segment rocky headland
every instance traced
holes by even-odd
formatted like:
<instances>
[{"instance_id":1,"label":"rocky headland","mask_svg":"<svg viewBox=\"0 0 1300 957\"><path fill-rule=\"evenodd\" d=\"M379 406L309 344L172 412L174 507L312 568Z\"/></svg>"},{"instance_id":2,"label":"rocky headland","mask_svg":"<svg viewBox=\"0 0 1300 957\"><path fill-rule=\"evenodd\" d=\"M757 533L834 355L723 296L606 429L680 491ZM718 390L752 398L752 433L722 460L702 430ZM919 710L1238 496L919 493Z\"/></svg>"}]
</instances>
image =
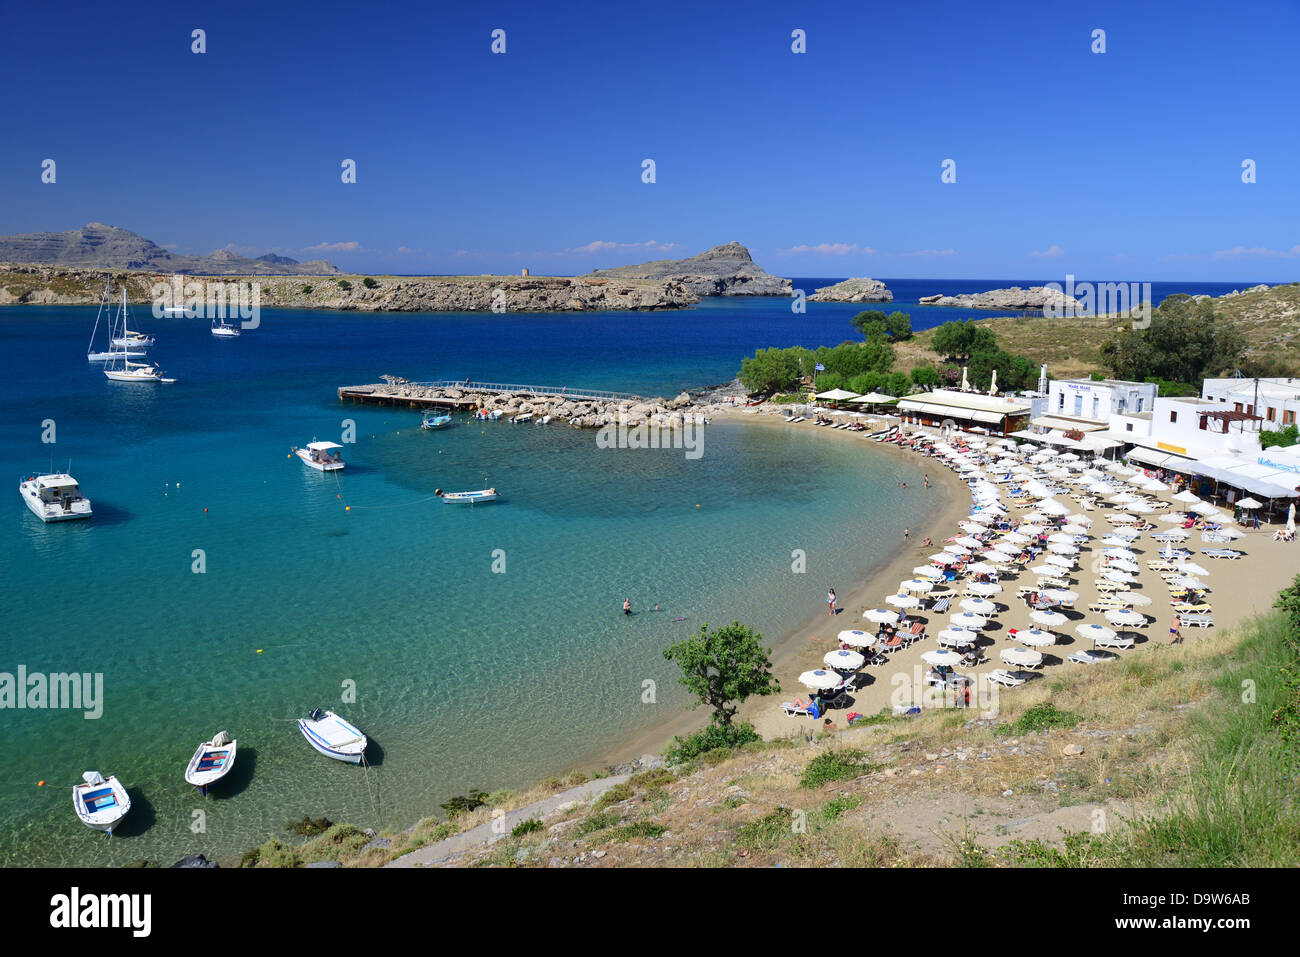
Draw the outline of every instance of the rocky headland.
<instances>
[{"instance_id":1,"label":"rocky headland","mask_svg":"<svg viewBox=\"0 0 1300 957\"><path fill-rule=\"evenodd\" d=\"M869 278L851 278L832 285L816 289L813 295L808 297L808 301L857 303L868 302L892 302L893 295L884 282Z\"/></svg>"},{"instance_id":2,"label":"rocky headland","mask_svg":"<svg viewBox=\"0 0 1300 957\"><path fill-rule=\"evenodd\" d=\"M697 296L792 296L791 280L772 276L754 262L747 248L735 241L715 247L695 256L678 260L660 260L637 265L598 270L584 278L659 280L679 283Z\"/></svg>"},{"instance_id":3,"label":"rocky headland","mask_svg":"<svg viewBox=\"0 0 1300 957\"><path fill-rule=\"evenodd\" d=\"M540 312L624 310L641 311L684 308L699 302L698 296L677 281L617 280L595 277L536 277L492 276L418 277L338 275L325 276L187 275L184 282L209 280L230 283L256 283L260 290L260 306L276 308L425 312L464 311ZM99 270L0 262L0 305L96 304L103 291L106 277L111 277L114 293L125 283L129 302L139 305L152 303L154 285L171 283L171 274L148 271Z\"/></svg>"},{"instance_id":4,"label":"rocky headland","mask_svg":"<svg viewBox=\"0 0 1300 957\"><path fill-rule=\"evenodd\" d=\"M226 249L218 249L205 256L178 255L129 230L101 223L90 223L81 228L59 232L44 232L0 236L0 262L33 264L92 269L140 270L185 274L224 275L336 275L342 271L326 260L303 262L271 253L255 258L246 257Z\"/></svg>"},{"instance_id":5,"label":"rocky headland","mask_svg":"<svg viewBox=\"0 0 1300 957\"><path fill-rule=\"evenodd\" d=\"M1012 310L1043 309L1053 303L1059 308L1081 309L1083 304L1062 292L1042 286L1036 286L1025 289L1017 286L1006 289L991 290L986 292L953 296L937 295L919 297L918 304L924 306L955 307L994 310L1008 309Z\"/></svg>"}]
</instances>

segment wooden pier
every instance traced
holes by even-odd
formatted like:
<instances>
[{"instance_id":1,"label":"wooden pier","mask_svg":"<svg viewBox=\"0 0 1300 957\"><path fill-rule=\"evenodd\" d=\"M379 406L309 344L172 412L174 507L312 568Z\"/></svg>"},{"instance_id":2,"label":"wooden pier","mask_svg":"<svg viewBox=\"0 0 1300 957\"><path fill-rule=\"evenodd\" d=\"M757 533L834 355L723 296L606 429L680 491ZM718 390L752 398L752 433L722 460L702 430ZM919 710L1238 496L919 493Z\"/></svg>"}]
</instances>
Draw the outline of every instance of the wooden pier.
<instances>
[{"instance_id":1,"label":"wooden pier","mask_svg":"<svg viewBox=\"0 0 1300 957\"><path fill-rule=\"evenodd\" d=\"M477 407L486 396L509 395L534 400L616 403L624 402L639 403L648 401L643 397L628 393L578 388L483 382L468 380L443 380L416 382L386 375L383 383L339 387L339 400L366 404L430 408L471 409Z\"/></svg>"}]
</instances>

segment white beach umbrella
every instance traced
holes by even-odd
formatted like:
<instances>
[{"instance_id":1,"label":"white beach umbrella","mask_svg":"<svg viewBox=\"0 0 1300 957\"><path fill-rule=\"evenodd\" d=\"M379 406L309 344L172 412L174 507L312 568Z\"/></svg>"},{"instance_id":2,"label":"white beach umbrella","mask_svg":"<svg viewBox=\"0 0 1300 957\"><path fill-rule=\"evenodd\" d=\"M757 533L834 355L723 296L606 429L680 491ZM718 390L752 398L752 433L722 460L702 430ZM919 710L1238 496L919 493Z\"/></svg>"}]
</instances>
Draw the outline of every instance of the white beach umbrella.
<instances>
[{"instance_id":1,"label":"white beach umbrella","mask_svg":"<svg viewBox=\"0 0 1300 957\"><path fill-rule=\"evenodd\" d=\"M1073 590L1056 588L1043 590L1042 594L1054 601L1064 604L1072 604L1078 600L1079 594Z\"/></svg>"},{"instance_id":2,"label":"white beach umbrella","mask_svg":"<svg viewBox=\"0 0 1300 957\"><path fill-rule=\"evenodd\" d=\"M967 532L973 535L982 533L985 529L984 525L971 521L970 520L958 522L958 527Z\"/></svg>"},{"instance_id":3,"label":"white beach umbrella","mask_svg":"<svg viewBox=\"0 0 1300 957\"><path fill-rule=\"evenodd\" d=\"M1171 497L1173 501L1189 504L1195 504L1202 501L1199 496L1187 490L1185 490L1175 494Z\"/></svg>"},{"instance_id":4,"label":"white beach umbrella","mask_svg":"<svg viewBox=\"0 0 1300 957\"><path fill-rule=\"evenodd\" d=\"M1146 616L1130 609L1112 609L1105 612L1104 617L1113 625L1117 627L1126 626L1139 626L1146 623Z\"/></svg>"},{"instance_id":5,"label":"white beach umbrella","mask_svg":"<svg viewBox=\"0 0 1300 957\"><path fill-rule=\"evenodd\" d=\"M1173 528L1154 533L1150 536L1153 540L1161 542L1184 541L1189 538L1189 533L1186 529L1178 528Z\"/></svg>"},{"instance_id":6,"label":"white beach umbrella","mask_svg":"<svg viewBox=\"0 0 1300 957\"><path fill-rule=\"evenodd\" d=\"M836 639L841 643L846 644L856 647L868 647L878 641L876 636L862 630L857 629L840 631Z\"/></svg>"},{"instance_id":7,"label":"white beach umbrella","mask_svg":"<svg viewBox=\"0 0 1300 957\"><path fill-rule=\"evenodd\" d=\"M913 569L914 575L921 578L939 579L943 577L943 572L939 569L932 566L918 566Z\"/></svg>"},{"instance_id":8,"label":"white beach umbrella","mask_svg":"<svg viewBox=\"0 0 1300 957\"><path fill-rule=\"evenodd\" d=\"M1062 532L1057 532L1048 536L1048 543L1060 543L1074 545L1075 540L1073 535Z\"/></svg>"},{"instance_id":9,"label":"white beach umbrella","mask_svg":"<svg viewBox=\"0 0 1300 957\"><path fill-rule=\"evenodd\" d=\"M1202 581L1194 577L1186 575L1176 577L1172 580L1171 584L1181 588L1204 590L1208 590L1208 586Z\"/></svg>"},{"instance_id":10,"label":"white beach umbrella","mask_svg":"<svg viewBox=\"0 0 1300 957\"><path fill-rule=\"evenodd\" d=\"M1003 588L1000 584L980 582L973 582L966 586L967 590L976 595L983 596L990 596L1002 592Z\"/></svg>"},{"instance_id":11,"label":"white beach umbrella","mask_svg":"<svg viewBox=\"0 0 1300 957\"><path fill-rule=\"evenodd\" d=\"M1175 567L1174 571L1180 574L1186 574L1202 576L1210 574L1208 570L1198 564L1190 562L1181 563Z\"/></svg>"},{"instance_id":12,"label":"white beach umbrella","mask_svg":"<svg viewBox=\"0 0 1300 957\"><path fill-rule=\"evenodd\" d=\"M1070 509L1055 499L1046 499L1037 504L1037 510L1046 514L1057 517L1063 516L1069 514Z\"/></svg>"},{"instance_id":13,"label":"white beach umbrella","mask_svg":"<svg viewBox=\"0 0 1300 957\"><path fill-rule=\"evenodd\" d=\"M885 600L887 604L903 609L907 609L919 607L922 603L919 599L911 595L899 595L895 594L886 596Z\"/></svg>"},{"instance_id":14,"label":"white beach umbrella","mask_svg":"<svg viewBox=\"0 0 1300 957\"><path fill-rule=\"evenodd\" d=\"M1058 554L1047 555L1044 560L1046 564L1053 565L1065 569L1073 569L1076 563L1073 558Z\"/></svg>"},{"instance_id":15,"label":"white beach umbrella","mask_svg":"<svg viewBox=\"0 0 1300 957\"><path fill-rule=\"evenodd\" d=\"M1089 528L1085 525L1072 522L1063 526L1059 534L1064 534L1072 536L1085 536L1089 534Z\"/></svg>"},{"instance_id":16,"label":"white beach umbrella","mask_svg":"<svg viewBox=\"0 0 1300 957\"><path fill-rule=\"evenodd\" d=\"M892 609L880 608L874 608L864 612L863 617L870 621L881 624L895 622L898 620L898 613Z\"/></svg>"},{"instance_id":17,"label":"white beach umbrella","mask_svg":"<svg viewBox=\"0 0 1300 957\"><path fill-rule=\"evenodd\" d=\"M1111 535L1131 541L1141 537L1142 531L1138 529L1130 527L1122 527L1112 530Z\"/></svg>"},{"instance_id":18,"label":"white beach umbrella","mask_svg":"<svg viewBox=\"0 0 1300 957\"><path fill-rule=\"evenodd\" d=\"M939 632L936 637L938 644L945 646L965 647L976 644L978 637L974 632L965 629L955 628L949 628Z\"/></svg>"},{"instance_id":19,"label":"white beach umbrella","mask_svg":"<svg viewBox=\"0 0 1300 957\"><path fill-rule=\"evenodd\" d=\"M1142 483L1141 488L1148 491L1166 491L1171 487L1165 483L1155 479L1148 479Z\"/></svg>"},{"instance_id":20,"label":"white beach umbrella","mask_svg":"<svg viewBox=\"0 0 1300 957\"><path fill-rule=\"evenodd\" d=\"M977 630L987 625L987 618L970 612L963 612L950 615L949 621L952 626L973 630Z\"/></svg>"},{"instance_id":21,"label":"white beach umbrella","mask_svg":"<svg viewBox=\"0 0 1300 957\"><path fill-rule=\"evenodd\" d=\"M1026 535L1035 536L1046 530L1043 525L1034 522L1030 522L1025 524L1021 524L1017 530L1021 533Z\"/></svg>"},{"instance_id":22,"label":"white beach umbrella","mask_svg":"<svg viewBox=\"0 0 1300 957\"><path fill-rule=\"evenodd\" d=\"M900 592L905 591L923 594L928 594L936 587L936 583L932 581L920 579L909 579L900 583Z\"/></svg>"},{"instance_id":23,"label":"white beach umbrella","mask_svg":"<svg viewBox=\"0 0 1300 957\"><path fill-rule=\"evenodd\" d=\"M1029 648L1017 647L1003 648L999 656L1004 663L1022 666L1033 667L1042 664L1043 658L1042 653Z\"/></svg>"},{"instance_id":24,"label":"white beach umbrella","mask_svg":"<svg viewBox=\"0 0 1300 957\"><path fill-rule=\"evenodd\" d=\"M965 555L965 550L961 551L944 551L930 555L928 560L935 563L943 565L955 562Z\"/></svg>"},{"instance_id":25,"label":"white beach umbrella","mask_svg":"<svg viewBox=\"0 0 1300 957\"><path fill-rule=\"evenodd\" d=\"M1109 559L1108 565L1115 568L1135 574L1140 571L1140 567L1134 562L1124 559Z\"/></svg>"},{"instance_id":26,"label":"white beach umbrella","mask_svg":"<svg viewBox=\"0 0 1300 957\"><path fill-rule=\"evenodd\" d=\"M826 669L819 669L805 672L799 676L798 681L805 686L815 690L827 690L837 687L842 684L843 680L838 674Z\"/></svg>"},{"instance_id":27,"label":"white beach umbrella","mask_svg":"<svg viewBox=\"0 0 1300 957\"><path fill-rule=\"evenodd\" d=\"M960 606L963 610L979 615L991 616L996 613L998 607L995 603L983 598L967 598L960 601Z\"/></svg>"},{"instance_id":28,"label":"white beach umbrella","mask_svg":"<svg viewBox=\"0 0 1300 957\"><path fill-rule=\"evenodd\" d=\"M1217 537L1213 540L1235 540L1244 537L1244 533L1238 529L1229 527L1225 527L1213 532L1205 532L1201 534L1204 540L1210 540L1206 537L1212 535ZM1187 532L1183 529L1177 530L1186 536Z\"/></svg>"},{"instance_id":29,"label":"white beach umbrella","mask_svg":"<svg viewBox=\"0 0 1300 957\"><path fill-rule=\"evenodd\" d=\"M1108 501L1118 504L1127 504L1136 501L1136 496L1126 491L1114 494L1108 497Z\"/></svg>"},{"instance_id":30,"label":"white beach umbrella","mask_svg":"<svg viewBox=\"0 0 1300 957\"><path fill-rule=\"evenodd\" d=\"M862 667L865 662L864 656L860 653L844 649L828 652L824 657L825 664L832 669L840 669L854 671Z\"/></svg>"},{"instance_id":31,"label":"white beach umbrella","mask_svg":"<svg viewBox=\"0 0 1300 957\"><path fill-rule=\"evenodd\" d=\"M1121 547L1112 547L1104 550L1103 555L1108 558L1123 559L1131 561L1138 557L1134 552L1127 548Z\"/></svg>"},{"instance_id":32,"label":"white beach umbrella","mask_svg":"<svg viewBox=\"0 0 1300 957\"><path fill-rule=\"evenodd\" d=\"M921 656L922 660L927 663L933 665L946 665L955 666L961 662L961 656L955 652L945 649L926 651Z\"/></svg>"},{"instance_id":33,"label":"white beach umbrella","mask_svg":"<svg viewBox=\"0 0 1300 957\"><path fill-rule=\"evenodd\" d=\"M1122 512L1120 513L1116 513L1110 516L1110 520L1112 524L1125 523L1132 523L1137 521L1137 517L1132 514Z\"/></svg>"},{"instance_id":34,"label":"white beach umbrella","mask_svg":"<svg viewBox=\"0 0 1300 957\"><path fill-rule=\"evenodd\" d=\"M982 562L1000 566L1004 566L1013 560L1014 554L994 549L990 549L981 556Z\"/></svg>"},{"instance_id":35,"label":"white beach umbrella","mask_svg":"<svg viewBox=\"0 0 1300 957\"><path fill-rule=\"evenodd\" d=\"M1213 515L1218 513L1218 508L1207 502L1200 502L1190 506L1190 510L1203 516Z\"/></svg>"},{"instance_id":36,"label":"white beach umbrella","mask_svg":"<svg viewBox=\"0 0 1300 957\"><path fill-rule=\"evenodd\" d=\"M1137 579L1130 575L1122 571L1115 569L1103 571L1101 577L1109 581L1126 585L1136 583Z\"/></svg>"},{"instance_id":37,"label":"white beach umbrella","mask_svg":"<svg viewBox=\"0 0 1300 957\"><path fill-rule=\"evenodd\" d=\"M1025 645L1036 647L1050 646L1056 644L1056 637L1052 632L1036 628L1016 631L1015 639Z\"/></svg>"},{"instance_id":38,"label":"white beach umbrella","mask_svg":"<svg viewBox=\"0 0 1300 957\"><path fill-rule=\"evenodd\" d=\"M966 569L966 573L975 575L992 574L997 574L997 569L983 561L971 563Z\"/></svg>"},{"instance_id":39,"label":"white beach umbrella","mask_svg":"<svg viewBox=\"0 0 1300 957\"><path fill-rule=\"evenodd\" d=\"M1023 544L1032 540L1030 536L1017 531L1012 531L1005 533L1002 537L1002 541L1017 544Z\"/></svg>"},{"instance_id":40,"label":"white beach umbrella","mask_svg":"<svg viewBox=\"0 0 1300 957\"><path fill-rule=\"evenodd\" d=\"M1136 501L1128 504L1128 510L1133 513L1144 515L1155 511L1155 506L1148 502L1142 501Z\"/></svg>"},{"instance_id":41,"label":"white beach umbrella","mask_svg":"<svg viewBox=\"0 0 1300 957\"><path fill-rule=\"evenodd\" d=\"M1047 545L1047 550L1056 556L1073 556L1078 554L1079 550L1075 545L1057 542L1054 542Z\"/></svg>"},{"instance_id":42,"label":"white beach umbrella","mask_svg":"<svg viewBox=\"0 0 1300 957\"><path fill-rule=\"evenodd\" d=\"M971 549L978 549L983 547L983 543L977 539L970 536L965 536L955 539L955 544Z\"/></svg>"},{"instance_id":43,"label":"white beach umbrella","mask_svg":"<svg viewBox=\"0 0 1300 957\"><path fill-rule=\"evenodd\" d=\"M1086 639L1092 640L1103 639L1113 639L1116 633L1111 629L1099 624L1091 623L1078 625L1075 630L1077 634Z\"/></svg>"},{"instance_id":44,"label":"white beach umbrella","mask_svg":"<svg viewBox=\"0 0 1300 957\"><path fill-rule=\"evenodd\" d=\"M1060 566L1045 564L1041 564L1028 569L1031 573L1041 577L1044 576L1056 576L1061 574L1063 570Z\"/></svg>"},{"instance_id":45,"label":"white beach umbrella","mask_svg":"<svg viewBox=\"0 0 1300 957\"><path fill-rule=\"evenodd\" d=\"M1131 541L1129 538L1112 535L1101 539L1101 544L1108 547L1117 548L1123 548L1127 549Z\"/></svg>"},{"instance_id":46,"label":"white beach umbrella","mask_svg":"<svg viewBox=\"0 0 1300 957\"><path fill-rule=\"evenodd\" d=\"M991 523L992 519L989 515L978 513L973 513L965 520L969 522L981 527L986 526Z\"/></svg>"},{"instance_id":47,"label":"white beach umbrella","mask_svg":"<svg viewBox=\"0 0 1300 957\"><path fill-rule=\"evenodd\" d=\"M1066 623L1069 619L1063 614L1059 612L1046 610L1039 610L1031 613L1029 617L1033 622L1049 627L1058 627Z\"/></svg>"}]
</instances>

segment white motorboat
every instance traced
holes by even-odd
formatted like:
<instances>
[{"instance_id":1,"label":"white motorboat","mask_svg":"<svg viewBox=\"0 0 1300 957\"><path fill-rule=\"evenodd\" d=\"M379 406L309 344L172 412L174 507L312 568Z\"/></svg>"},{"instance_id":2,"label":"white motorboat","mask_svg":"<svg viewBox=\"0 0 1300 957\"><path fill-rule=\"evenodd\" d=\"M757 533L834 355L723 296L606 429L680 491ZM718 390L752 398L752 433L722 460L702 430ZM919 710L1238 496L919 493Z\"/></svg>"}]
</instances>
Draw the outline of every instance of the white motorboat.
<instances>
[{"instance_id":1,"label":"white motorboat","mask_svg":"<svg viewBox=\"0 0 1300 957\"><path fill-rule=\"evenodd\" d=\"M83 774L84 783L73 787L74 808L80 820L88 826L111 835L114 828L130 810L131 802L125 788L114 775L106 779L97 771L90 771Z\"/></svg>"},{"instance_id":2,"label":"white motorboat","mask_svg":"<svg viewBox=\"0 0 1300 957\"><path fill-rule=\"evenodd\" d=\"M472 505L477 503L498 500L498 494L495 488L490 488L482 490L457 492L445 492L441 489L435 489L435 495L443 499L445 503L462 504L467 503Z\"/></svg>"},{"instance_id":3,"label":"white motorboat","mask_svg":"<svg viewBox=\"0 0 1300 957\"><path fill-rule=\"evenodd\" d=\"M152 337L143 334L138 332L128 330L125 335L112 338L112 346L120 348L146 348L154 344L156 340Z\"/></svg>"},{"instance_id":4,"label":"white motorboat","mask_svg":"<svg viewBox=\"0 0 1300 957\"><path fill-rule=\"evenodd\" d=\"M548 414L534 420L536 424L543 425L548 424L551 420L551 415Z\"/></svg>"},{"instance_id":5,"label":"white motorboat","mask_svg":"<svg viewBox=\"0 0 1300 957\"><path fill-rule=\"evenodd\" d=\"M221 730L210 740L200 744L186 769L185 780L199 789L205 795L209 789L229 773L236 759L237 741L230 738L227 732Z\"/></svg>"},{"instance_id":6,"label":"white motorboat","mask_svg":"<svg viewBox=\"0 0 1300 957\"><path fill-rule=\"evenodd\" d=\"M521 423L526 422L533 418L534 412L524 412L526 413L521 413L513 417L512 422L517 423Z\"/></svg>"},{"instance_id":7,"label":"white motorboat","mask_svg":"<svg viewBox=\"0 0 1300 957\"><path fill-rule=\"evenodd\" d=\"M239 327L221 320L214 320L211 329L211 335L218 338L229 339L239 337L241 333Z\"/></svg>"},{"instance_id":8,"label":"white motorboat","mask_svg":"<svg viewBox=\"0 0 1300 957\"><path fill-rule=\"evenodd\" d=\"M309 467L322 471L331 471L344 469L345 463L334 450L343 449L341 445L330 442L315 441L302 448L294 448L293 452Z\"/></svg>"},{"instance_id":9,"label":"white motorboat","mask_svg":"<svg viewBox=\"0 0 1300 957\"><path fill-rule=\"evenodd\" d=\"M91 502L81 493L76 479L65 473L32 476L20 483L20 493L30 509L45 522L53 522L92 517Z\"/></svg>"},{"instance_id":10,"label":"white motorboat","mask_svg":"<svg viewBox=\"0 0 1300 957\"><path fill-rule=\"evenodd\" d=\"M421 427L424 430L439 430L449 427L452 423L452 418L450 414L437 411L428 411L422 416Z\"/></svg>"},{"instance_id":11,"label":"white motorboat","mask_svg":"<svg viewBox=\"0 0 1300 957\"><path fill-rule=\"evenodd\" d=\"M329 710L314 709L305 719L298 719L298 726L302 734L315 749L326 756L349 763L359 764L368 743L365 734L341 717Z\"/></svg>"}]
</instances>

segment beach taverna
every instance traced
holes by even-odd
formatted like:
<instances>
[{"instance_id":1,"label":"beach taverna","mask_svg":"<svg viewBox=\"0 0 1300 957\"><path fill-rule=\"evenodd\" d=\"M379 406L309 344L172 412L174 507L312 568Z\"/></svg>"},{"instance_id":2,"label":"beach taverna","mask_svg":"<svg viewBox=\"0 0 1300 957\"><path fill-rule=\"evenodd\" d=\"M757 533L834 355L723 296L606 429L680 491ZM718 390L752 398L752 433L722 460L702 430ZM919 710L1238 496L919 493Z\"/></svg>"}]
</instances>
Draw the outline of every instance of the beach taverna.
<instances>
[{"instance_id":1,"label":"beach taverna","mask_svg":"<svg viewBox=\"0 0 1300 957\"><path fill-rule=\"evenodd\" d=\"M898 404L899 414L905 418L922 425L941 427L948 421L963 429L976 428L1004 436L1025 427L1031 412L1031 401L1011 396L992 396L981 393L949 390L937 390L901 399Z\"/></svg>"}]
</instances>

